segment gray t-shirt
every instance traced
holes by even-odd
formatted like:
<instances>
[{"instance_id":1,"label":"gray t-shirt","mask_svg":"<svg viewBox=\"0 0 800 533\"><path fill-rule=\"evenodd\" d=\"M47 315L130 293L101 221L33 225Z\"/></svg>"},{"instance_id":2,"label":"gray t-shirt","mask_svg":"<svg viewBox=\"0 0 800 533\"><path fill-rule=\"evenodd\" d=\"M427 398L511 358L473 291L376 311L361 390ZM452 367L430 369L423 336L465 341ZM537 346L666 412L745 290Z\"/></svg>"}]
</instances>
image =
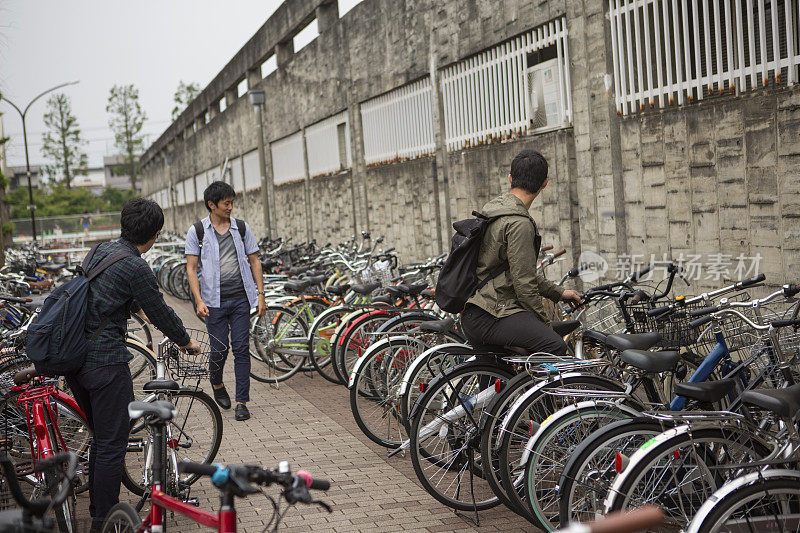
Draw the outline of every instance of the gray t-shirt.
<instances>
[{"instance_id":1,"label":"gray t-shirt","mask_svg":"<svg viewBox=\"0 0 800 533\"><path fill-rule=\"evenodd\" d=\"M222 235L214 230L219 244L220 272L220 301L247 298L244 286L236 250L231 232L229 231Z\"/></svg>"}]
</instances>

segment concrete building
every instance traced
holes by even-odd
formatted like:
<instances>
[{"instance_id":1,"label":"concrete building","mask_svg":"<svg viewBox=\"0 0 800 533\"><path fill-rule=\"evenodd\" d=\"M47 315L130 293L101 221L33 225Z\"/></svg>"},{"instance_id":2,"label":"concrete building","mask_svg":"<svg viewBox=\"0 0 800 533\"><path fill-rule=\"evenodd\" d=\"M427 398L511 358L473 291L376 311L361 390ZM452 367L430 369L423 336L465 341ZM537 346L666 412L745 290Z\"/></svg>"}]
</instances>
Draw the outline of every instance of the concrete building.
<instances>
[{"instance_id":1,"label":"concrete building","mask_svg":"<svg viewBox=\"0 0 800 533\"><path fill-rule=\"evenodd\" d=\"M103 156L104 174L104 183L109 187L117 189L127 190L131 188L129 174L123 164L123 158L118 154L113 156ZM141 184L139 181L136 188L141 189Z\"/></svg>"},{"instance_id":2,"label":"concrete building","mask_svg":"<svg viewBox=\"0 0 800 533\"><path fill-rule=\"evenodd\" d=\"M16 166L8 166L7 168L9 180L8 191L12 191L19 187L27 187L28 183L26 165L18 165ZM41 181L42 170L40 165L31 165L31 184L32 188L39 188Z\"/></svg>"},{"instance_id":3,"label":"concrete building","mask_svg":"<svg viewBox=\"0 0 800 533\"><path fill-rule=\"evenodd\" d=\"M103 192L106 186L105 178L106 174L106 171L104 167L86 168L86 174L74 176L71 185L73 187L80 187L88 189L93 194L96 196L100 196Z\"/></svg>"},{"instance_id":4,"label":"concrete building","mask_svg":"<svg viewBox=\"0 0 800 533\"><path fill-rule=\"evenodd\" d=\"M9 174L7 166L6 150L4 144L0 144L0 175L7 176ZM0 113L0 139L5 138L4 134L3 119Z\"/></svg>"},{"instance_id":5,"label":"concrete building","mask_svg":"<svg viewBox=\"0 0 800 533\"><path fill-rule=\"evenodd\" d=\"M464 218L506 187L510 160L522 149L539 149L550 162L550 183L531 209L546 242L570 250L569 268L585 252L595 252L612 266L648 261L652 258L702 262L706 267L692 291L746 274L742 264L766 273L772 284L795 279L800 267L800 47L797 2L767 2L750 11L734 0L706 3L669 2L552 0L365 0L341 18L335 0L288 0L276 11L141 158L143 193L166 207L167 227L182 232L206 212L198 199L207 183L224 175L245 198L240 213L262 236L270 226L272 235L334 242L366 229L383 236L410 261L446 251L453 221ZM259 117L246 96L247 88L265 90L264 122L265 164L262 172L258 154ZM320 36L295 54L292 38L315 20Z\"/></svg>"}]
</instances>

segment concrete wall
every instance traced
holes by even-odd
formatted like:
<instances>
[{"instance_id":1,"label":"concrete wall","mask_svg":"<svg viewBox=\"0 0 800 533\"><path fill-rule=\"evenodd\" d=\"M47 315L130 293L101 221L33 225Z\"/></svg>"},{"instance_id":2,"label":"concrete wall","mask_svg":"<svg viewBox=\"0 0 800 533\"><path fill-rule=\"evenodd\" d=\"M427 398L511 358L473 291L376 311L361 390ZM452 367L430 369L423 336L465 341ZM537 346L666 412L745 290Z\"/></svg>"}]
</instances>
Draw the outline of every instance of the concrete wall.
<instances>
[{"instance_id":1,"label":"concrete wall","mask_svg":"<svg viewBox=\"0 0 800 533\"><path fill-rule=\"evenodd\" d=\"M797 278L800 256L800 89L780 87L621 117L615 112L613 91L606 88L607 74L612 72L606 2L583 0L365 0L339 20L331 15L336 6L325 0L288 0L143 156L143 191L145 195L258 147L258 121L247 98L236 99L233 90L244 75L267 95L264 142L268 143L345 109L349 114L353 168L341 173L268 188L274 236L292 237L294 241L338 242L366 228L397 248L406 262L421 259L446 249L452 220L463 218L506 187L510 161L522 148L538 148L550 161L550 184L531 209L546 242L569 249L567 268L586 250L596 251L613 263L625 256L686 258L691 255L762 255L761 268L775 284ZM573 123L564 129L450 153L443 151L416 160L369 166L364 165L359 103L428 74L432 59L439 69L564 14L568 25ZM260 236L265 233L263 194L257 189L246 194L244 209L249 222ZM284 44L314 16L318 16L321 36L294 55ZM228 98L228 107L185 139L182 135L220 95ZM199 205L175 209L174 222L181 232L206 211ZM261 81L253 72L261 61L278 51L280 68ZM721 285L710 278L692 289ZM271 183L269 152L267 148L267 183Z\"/></svg>"}]
</instances>

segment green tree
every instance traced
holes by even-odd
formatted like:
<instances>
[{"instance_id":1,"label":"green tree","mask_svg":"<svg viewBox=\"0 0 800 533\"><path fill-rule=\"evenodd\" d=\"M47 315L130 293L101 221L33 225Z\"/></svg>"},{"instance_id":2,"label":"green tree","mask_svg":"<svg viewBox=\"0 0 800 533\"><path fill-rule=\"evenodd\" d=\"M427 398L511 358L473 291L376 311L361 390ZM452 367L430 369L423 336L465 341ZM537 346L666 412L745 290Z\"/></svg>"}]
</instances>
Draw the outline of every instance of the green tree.
<instances>
[{"instance_id":1,"label":"green tree","mask_svg":"<svg viewBox=\"0 0 800 533\"><path fill-rule=\"evenodd\" d=\"M194 83L187 84L181 80L173 97L175 105L170 116L174 122L182 112L200 92L199 86Z\"/></svg>"},{"instance_id":2,"label":"green tree","mask_svg":"<svg viewBox=\"0 0 800 533\"><path fill-rule=\"evenodd\" d=\"M134 190L124 190L106 187L101 196L104 203L103 210L107 212L117 212L121 211L123 206L126 201L140 195Z\"/></svg>"},{"instance_id":3,"label":"green tree","mask_svg":"<svg viewBox=\"0 0 800 533\"><path fill-rule=\"evenodd\" d=\"M132 85L125 85L119 86L115 85L110 91L106 110L110 114L109 125L115 135L115 146L120 150L123 160L123 164L128 172L132 189L136 190L136 182L138 171L138 158L143 148L144 136L141 131L147 117L139 102L139 91Z\"/></svg>"},{"instance_id":4,"label":"green tree","mask_svg":"<svg viewBox=\"0 0 800 533\"><path fill-rule=\"evenodd\" d=\"M42 155L50 163L44 166L44 172L54 180L60 176L69 190L71 186L72 178L76 175L85 174L88 163L87 154L81 149L86 143L81 138L81 132L77 119L72 111L70 98L61 92L51 96L47 102L47 110L43 118L45 125L48 129L43 135Z\"/></svg>"},{"instance_id":5,"label":"green tree","mask_svg":"<svg viewBox=\"0 0 800 533\"><path fill-rule=\"evenodd\" d=\"M12 232L12 224L10 223L9 208L6 201L6 189L8 185L8 181L3 172L3 165L5 162L5 157L3 145L8 141L8 138L0 136L0 155L4 156L0 158L0 266L4 266L6 240L10 243L10 236ZM0 112L0 117L3 115Z\"/></svg>"}]
</instances>

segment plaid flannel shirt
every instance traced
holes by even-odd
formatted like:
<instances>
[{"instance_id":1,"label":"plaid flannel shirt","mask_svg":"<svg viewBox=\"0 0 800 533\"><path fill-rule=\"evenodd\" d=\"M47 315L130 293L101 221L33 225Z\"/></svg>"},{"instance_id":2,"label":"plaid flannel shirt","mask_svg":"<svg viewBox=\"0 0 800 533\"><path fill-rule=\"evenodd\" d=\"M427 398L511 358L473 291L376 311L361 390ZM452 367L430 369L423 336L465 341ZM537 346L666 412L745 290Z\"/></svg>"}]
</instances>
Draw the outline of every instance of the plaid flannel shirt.
<instances>
[{"instance_id":1,"label":"plaid flannel shirt","mask_svg":"<svg viewBox=\"0 0 800 533\"><path fill-rule=\"evenodd\" d=\"M119 260L96 277L90 284L86 321L87 336L91 336L109 316L109 321L96 340L89 345L87 357L81 373L104 366L129 362L132 358L125 345L128 318L130 313L141 308L154 325L173 341L182 346L191 341L181 321L172 309L166 304L157 284L155 276L135 245L122 239L101 244L88 266L90 270L111 253L127 248L133 255Z\"/></svg>"}]
</instances>

